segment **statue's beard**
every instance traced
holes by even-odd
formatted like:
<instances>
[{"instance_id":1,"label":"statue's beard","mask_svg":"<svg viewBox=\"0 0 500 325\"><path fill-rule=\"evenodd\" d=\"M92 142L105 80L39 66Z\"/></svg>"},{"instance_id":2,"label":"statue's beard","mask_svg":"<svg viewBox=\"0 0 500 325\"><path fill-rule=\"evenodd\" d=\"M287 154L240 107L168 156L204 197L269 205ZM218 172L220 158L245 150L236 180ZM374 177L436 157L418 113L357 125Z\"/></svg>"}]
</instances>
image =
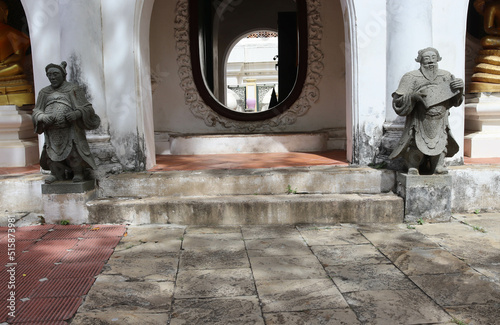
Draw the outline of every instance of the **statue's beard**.
<instances>
[{"instance_id":1,"label":"statue's beard","mask_svg":"<svg viewBox=\"0 0 500 325\"><path fill-rule=\"evenodd\" d=\"M430 80L434 80L436 78L438 69L438 64L436 63L430 63L426 64L422 64L421 66L421 70L423 74L426 78Z\"/></svg>"}]
</instances>

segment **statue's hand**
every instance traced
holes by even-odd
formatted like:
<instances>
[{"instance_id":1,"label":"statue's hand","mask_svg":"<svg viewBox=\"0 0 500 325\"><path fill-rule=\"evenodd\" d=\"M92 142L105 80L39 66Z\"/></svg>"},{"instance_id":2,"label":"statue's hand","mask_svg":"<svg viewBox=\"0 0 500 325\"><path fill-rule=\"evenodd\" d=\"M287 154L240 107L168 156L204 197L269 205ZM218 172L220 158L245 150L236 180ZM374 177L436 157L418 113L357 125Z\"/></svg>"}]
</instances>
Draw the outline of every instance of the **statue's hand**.
<instances>
[{"instance_id":1,"label":"statue's hand","mask_svg":"<svg viewBox=\"0 0 500 325\"><path fill-rule=\"evenodd\" d=\"M55 117L51 115L47 114L44 114L41 118L42 122L47 125L51 125L55 123Z\"/></svg>"},{"instance_id":2,"label":"statue's hand","mask_svg":"<svg viewBox=\"0 0 500 325\"><path fill-rule=\"evenodd\" d=\"M78 111L72 111L67 113L66 113L65 117L67 121L72 122L80 118L81 117L81 113Z\"/></svg>"},{"instance_id":3,"label":"statue's hand","mask_svg":"<svg viewBox=\"0 0 500 325\"><path fill-rule=\"evenodd\" d=\"M450 86L453 91L459 90L463 90L464 86L464 81L462 79L456 78L458 79L455 79L450 82Z\"/></svg>"},{"instance_id":4,"label":"statue's hand","mask_svg":"<svg viewBox=\"0 0 500 325\"><path fill-rule=\"evenodd\" d=\"M412 93L411 97L414 102L418 102L419 101L423 102L423 97L427 97L426 96L423 92L414 92L416 93Z\"/></svg>"}]
</instances>

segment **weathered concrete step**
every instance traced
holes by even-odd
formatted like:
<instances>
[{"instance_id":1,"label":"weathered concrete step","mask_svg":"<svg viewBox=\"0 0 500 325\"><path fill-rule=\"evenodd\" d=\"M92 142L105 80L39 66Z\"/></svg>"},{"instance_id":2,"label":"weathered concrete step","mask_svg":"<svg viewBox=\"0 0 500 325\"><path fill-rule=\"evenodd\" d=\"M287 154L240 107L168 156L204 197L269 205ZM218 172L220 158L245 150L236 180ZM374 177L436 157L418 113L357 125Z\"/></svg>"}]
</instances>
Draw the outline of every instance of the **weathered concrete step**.
<instances>
[{"instance_id":1,"label":"weathered concrete step","mask_svg":"<svg viewBox=\"0 0 500 325\"><path fill-rule=\"evenodd\" d=\"M302 193L326 194L343 193L365 193L372 194L385 193L395 189L395 172L388 170L379 170L366 167L328 166L316 166L312 167L278 168L264 169L181 171L125 173L108 177L99 181L99 197L124 197L177 196L181 197L192 196L247 195L261 195L284 194L290 189Z\"/></svg>"},{"instance_id":2,"label":"weathered concrete step","mask_svg":"<svg viewBox=\"0 0 500 325\"><path fill-rule=\"evenodd\" d=\"M206 197L182 197L114 198L100 199L88 202L89 219L90 223L130 223L134 224L167 223L186 225L285 224L323 224L346 223L398 223L403 222L404 212L403 200L395 194L339 194L317 195L250 195Z\"/></svg>"}]
</instances>

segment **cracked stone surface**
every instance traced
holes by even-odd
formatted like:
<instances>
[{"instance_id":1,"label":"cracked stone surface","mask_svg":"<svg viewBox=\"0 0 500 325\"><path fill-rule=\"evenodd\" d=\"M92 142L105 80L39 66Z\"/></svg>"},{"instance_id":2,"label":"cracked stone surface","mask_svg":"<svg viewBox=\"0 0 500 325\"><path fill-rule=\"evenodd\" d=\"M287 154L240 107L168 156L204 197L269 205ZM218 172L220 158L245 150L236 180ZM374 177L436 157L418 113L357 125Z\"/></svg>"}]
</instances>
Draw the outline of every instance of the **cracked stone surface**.
<instances>
[{"instance_id":1,"label":"cracked stone surface","mask_svg":"<svg viewBox=\"0 0 500 325\"><path fill-rule=\"evenodd\" d=\"M415 225L393 224L310 226L268 226L184 227L173 225L130 226L70 324L221 324L314 325L337 324L429 324L450 325L460 323L472 325L497 323L500 316L500 214L456 215L447 223Z\"/></svg>"}]
</instances>

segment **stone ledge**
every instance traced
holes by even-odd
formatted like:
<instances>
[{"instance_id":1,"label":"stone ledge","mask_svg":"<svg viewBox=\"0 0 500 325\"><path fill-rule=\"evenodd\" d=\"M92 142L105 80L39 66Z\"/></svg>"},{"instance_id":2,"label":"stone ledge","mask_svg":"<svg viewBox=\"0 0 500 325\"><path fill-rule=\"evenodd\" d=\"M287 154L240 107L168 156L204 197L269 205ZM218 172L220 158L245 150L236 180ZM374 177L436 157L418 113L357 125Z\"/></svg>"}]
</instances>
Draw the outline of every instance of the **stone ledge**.
<instances>
[{"instance_id":1,"label":"stone ledge","mask_svg":"<svg viewBox=\"0 0 500 325\"><path fill-rule=\"evenodd\" d=\"M42 194L65 194L80 193L84 193L95 189L95 180L88 180L81 182L63 181L55 182L51 184L42 184Z\"/></svg>"}]
</instances>

